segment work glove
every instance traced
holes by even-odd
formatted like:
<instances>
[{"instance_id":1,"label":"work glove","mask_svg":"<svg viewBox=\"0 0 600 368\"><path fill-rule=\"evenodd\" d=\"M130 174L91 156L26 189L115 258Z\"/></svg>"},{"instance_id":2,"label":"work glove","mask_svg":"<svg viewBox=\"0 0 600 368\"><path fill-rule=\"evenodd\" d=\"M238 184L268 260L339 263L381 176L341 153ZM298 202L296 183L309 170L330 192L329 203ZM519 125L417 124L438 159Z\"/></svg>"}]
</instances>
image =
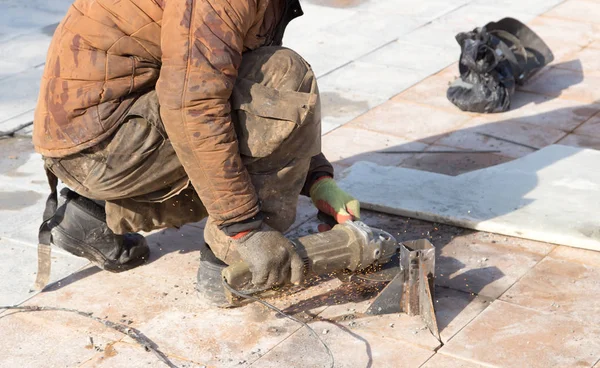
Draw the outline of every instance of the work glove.
<instances>
[{"instance_id":1,"label":"work glove","mask_svg":"<svg viewBox=\"0 0 600 368\"><path fill-rule=\"evenodd\" d=\"M337 223L343 223L349 220L360 219L360 205L359 201L346 192L339 188L334 179L330 177L321 177L311 187L309 193L313 203L318 209L326 214L331 216L335 219Z\"/></svg>"},{"instance_id":2,"label":"work glove","mask_svg":"<svg viewBox=\"0 0 600 368\"><path fill-rule=\"evenodd\" d=\"M245 232L232 236L232 240L236 243L237 249L241 257L248 266L252 274L252 282L257 289L266 289L289 282L295 284L299 284L303 281L304 265L302 259L296 252L291 242L284 237L282 233L273 229L266 224L262 224L258 229Z\"/></svg>"}]
</instances>

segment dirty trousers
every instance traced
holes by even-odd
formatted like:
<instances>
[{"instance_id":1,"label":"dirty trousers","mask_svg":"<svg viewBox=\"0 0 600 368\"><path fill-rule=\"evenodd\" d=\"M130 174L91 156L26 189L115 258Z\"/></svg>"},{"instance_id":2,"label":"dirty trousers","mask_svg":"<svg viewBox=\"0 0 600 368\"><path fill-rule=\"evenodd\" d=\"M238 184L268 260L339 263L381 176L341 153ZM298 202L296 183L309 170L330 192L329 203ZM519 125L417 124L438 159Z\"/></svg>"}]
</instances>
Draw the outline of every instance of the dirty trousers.
<instances>
[{"instance_id":1,"label":"dirty trousers","mask_svg":"<svg viewBox=\"0 0 600 368\"><path fill-rule=\"evenodd\" d=\"M257 191L265 221L274 228L284 232L295 220L297 202L311 166L330 166L321 153L320 104L316 79L309 65L296 52L280 47L264 47L244 54L231 100L232 115L243 162ZM71 189L88 198L105 201L108 226L116 233L144 231L167 227L178 227L187 223L200 221L208 215L177 157L163 126L160 116L158 99L155 91L150 91L137 100L114 135L94 147L64 158L45 158L46 166ZM210 244L217 256L227 250L220 251L219 244ZM210 220L207 226L215 226Z\"/></svg>"}]
</instances>

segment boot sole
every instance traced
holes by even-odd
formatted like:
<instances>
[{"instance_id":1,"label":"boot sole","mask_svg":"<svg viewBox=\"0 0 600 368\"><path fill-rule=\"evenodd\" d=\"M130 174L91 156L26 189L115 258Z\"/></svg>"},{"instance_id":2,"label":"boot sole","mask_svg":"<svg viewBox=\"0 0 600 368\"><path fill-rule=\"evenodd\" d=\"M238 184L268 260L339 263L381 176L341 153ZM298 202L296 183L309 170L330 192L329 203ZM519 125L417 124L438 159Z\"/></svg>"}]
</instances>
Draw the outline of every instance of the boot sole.
<instances>
[{"instance_id":1,"label":"boot sole","mask_svg":"<svg viewBox=\"0 0 600 368\"><path fill-rule=\"evenodd\" d=\"M61 235L60 245L53 242L54 245L76 256L85 258L98 267L104 270L114 273L124 272L139 266L142 264L147 262L150 252L146 242L147 251L144 255L125 264L120 265L105 258L104 255L95 249L89 246L83 245L79 242L71 237L60 228L56 227L54 230Z\"/></svg>"}]
</instances>

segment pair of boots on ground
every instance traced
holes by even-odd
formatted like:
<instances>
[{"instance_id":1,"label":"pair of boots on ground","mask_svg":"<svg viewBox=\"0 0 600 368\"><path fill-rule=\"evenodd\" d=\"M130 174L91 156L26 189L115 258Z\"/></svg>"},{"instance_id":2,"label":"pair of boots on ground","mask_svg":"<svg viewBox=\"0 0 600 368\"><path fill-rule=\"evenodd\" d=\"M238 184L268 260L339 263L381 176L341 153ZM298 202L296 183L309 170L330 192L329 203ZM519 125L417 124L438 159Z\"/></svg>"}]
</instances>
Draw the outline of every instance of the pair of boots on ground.
<instances>
[{"instance_id":1,"label":"pair of boots on ground","mask_svg":"<svg viewBox=\"0 0 600 368\"><path fill-rule=\"evenodd\" d=\"M84 257L100 268L112 272L122 272L136 267L148 261L150 250L145 238L141 234L133 233L119 235L110 230L106 222L106 214L102 203L84 197L65 187L60 193L65 201L57 210L51 224L52 240L53 244L77 256ZM221 281L221 272L227 265L216 257L208 246L200 254L200 263L197 275L197 288L200 296L213 305L221 306L227 304ZM342 192L347 198L343 198L344 204L355 201L355 206L348 206L353 209L352 215L340 209L334 209L328 201L319 199L327 196L328 192L340 190L332 179L315 183L311 189L311 196L317 207L321 210L335 215L338 222L343 222L359 215L358 201ZM270 274L262 276L254 273L254 277L265 278L264 282L272 284L281 284L288 280L272 280ZM286 262L302 262L292 250ZM277 231L283 247L291 247L291 244ZM301 281L301 275L285 275L296 283ZM263 239L255 240L264 244Z\"/></svg>"}]
</instances>

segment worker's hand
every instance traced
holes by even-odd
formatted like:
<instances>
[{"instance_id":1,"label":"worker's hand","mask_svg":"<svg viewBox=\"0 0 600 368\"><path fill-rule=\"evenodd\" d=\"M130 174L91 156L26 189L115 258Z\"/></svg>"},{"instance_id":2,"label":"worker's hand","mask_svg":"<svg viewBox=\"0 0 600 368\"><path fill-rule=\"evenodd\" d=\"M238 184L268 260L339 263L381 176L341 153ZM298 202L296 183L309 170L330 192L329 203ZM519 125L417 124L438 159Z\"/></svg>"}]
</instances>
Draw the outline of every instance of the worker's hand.
<instances>
[{"instance_id":1,"label":"worker's hand","mask_svg":"<svg viewBox=\"0 0 600 368\"><path fill-rule=\"evenodd\" d=\"M339 223L343 223L349 220L355 220L360 218L360 205L359 201L338 187L334 179L330 177L324 177L317 180L310 189L310 196L315 206L321 211L333 217Z\"/></svg>"},{"instance_id":2,"label":"worker's hand","mask_svg":"<svg viewBox=\"0 0 600 368\"><path fill-rule=\"evenodd\" d=\"M252 282L257 289L265 289L290 282L296 284L302 283L304 267L302 259L296 252L290 241L284 237L282 233L271 228L264 223L260 228L249 232L244 232L232 237L237 244L237 249L243 259L247 264L252 274Z\"/></svg>"}]
</instances>

